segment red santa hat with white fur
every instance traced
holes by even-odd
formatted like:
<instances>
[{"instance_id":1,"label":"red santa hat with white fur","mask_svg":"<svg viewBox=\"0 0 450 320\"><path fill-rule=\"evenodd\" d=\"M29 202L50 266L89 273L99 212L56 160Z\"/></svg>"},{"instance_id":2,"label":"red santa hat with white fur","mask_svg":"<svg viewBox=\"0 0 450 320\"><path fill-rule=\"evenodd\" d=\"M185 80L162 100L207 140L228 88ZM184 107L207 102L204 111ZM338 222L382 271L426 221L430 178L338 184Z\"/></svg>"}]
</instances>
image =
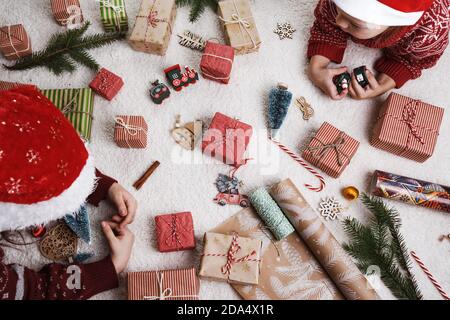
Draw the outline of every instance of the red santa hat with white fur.
<instances>
[{"instance_id":1,"label":"red santa hat with white fur","mask_svg":"<svg viewBox=\"0 0 450 320\"><path fill-rule=\"evenodd\" d=\"M56 107L49 100L33 87L25 87L0 92L0 231L20 229L49 222L63 217L67 214L77 211L94 189L95 183L95 168L93 164L93 160L81 139L70 123Z\"/></svg>"},{"instance_id":2,"label":"red santa hat with white fur","mask_svg":"<svg viewBox=\"0 0 450 320\"><path fill-rule=\"evenodd\" d=\"M336 5L345 12L353 17L372 24L383 26L407 26L416 24L427 10L430 8L434 1L435 0L333 0Z\"/></svg>"}]
</instances>

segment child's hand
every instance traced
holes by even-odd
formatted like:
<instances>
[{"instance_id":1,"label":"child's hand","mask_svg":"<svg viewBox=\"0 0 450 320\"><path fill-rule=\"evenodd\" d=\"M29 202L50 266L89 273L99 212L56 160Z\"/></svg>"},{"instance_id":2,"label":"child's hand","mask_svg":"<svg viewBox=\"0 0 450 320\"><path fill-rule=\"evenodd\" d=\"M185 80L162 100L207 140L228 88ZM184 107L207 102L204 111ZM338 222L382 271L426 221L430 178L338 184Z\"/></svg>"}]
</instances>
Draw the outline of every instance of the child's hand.
<instances>
[{"instance_id":1,"label":"child's hand","mask_svg":"<svg viewBox=\"0 0 450 320\"><path fill-rule=\"evenodd\" d=\"M349 93L352 98L356 100L360 100L372 98L379 96L392 89L395 88L396 84L394 80L385 74L380 74L378 81L370 70L366 70L366 74L369 84L366 88L361 87L358 83L353 73L352 78L349 90Z\"/></svg>"},{"instance_id":2,"label":"child's hand","mask_svg":"<svg viewBox=\"0 0 450 320\"><path fill-rule=\"evenodd\" d=\"M335 85L333 82L333 78L338 75L347 71L347 67L336 68L338 69L332 69L328 68L330 60L320 55L312 56L309 67L309 76L312 82L318 87L327 95L334 100L341 100L348 94L348 90L344 90L341 94L339 94Z\"/></svg>"},{"instance_id":3,"label":"child's hand","mask_svg":"<svg viewBox=\"0 0 450 320\"><path fill-rule=\"evenodd\" d=\"M112 217L112 221L118 223L120 228L123 228L127 225L133 222L136 213L137 207L137 202L133 196L125 189L118 183L114 183L110 188L108 192L108 196L111 201L115 204L119 212Z\"/></svg>"},{"instance_id":4,"label":"child's hand","mask_svg":"<svg viewBox=\"0 0 450 320\"><path fill-rule=\"evenodd\" d=\"M102 221L102 228L109 245L111 253L111 259L115 267L117 274L118 274L124 270L128 264L134 242L134 234L126 227L120 228L118 224L113 222Z\"/></svg>"}]
</instances>

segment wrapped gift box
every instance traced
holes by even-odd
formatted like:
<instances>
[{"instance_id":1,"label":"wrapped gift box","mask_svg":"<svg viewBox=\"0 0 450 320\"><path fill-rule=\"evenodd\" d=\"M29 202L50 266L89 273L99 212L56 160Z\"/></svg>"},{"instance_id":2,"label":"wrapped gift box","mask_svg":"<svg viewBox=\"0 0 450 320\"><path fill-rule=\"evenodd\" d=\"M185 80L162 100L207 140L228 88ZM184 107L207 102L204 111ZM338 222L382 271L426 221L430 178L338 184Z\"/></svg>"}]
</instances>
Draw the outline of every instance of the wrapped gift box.
<instances>
[{"instance_id":1,"label":"wrapped gift box","mask_svg":"<svg viewBox=\"0 0 450 320\"><path fill-rule=\"evenodd\" d=\"M262 242L260 240L242 237L235 233L231 235L215 233L206 233L204 237L204 251L202 256L199 274L201 277L224 281L231 283L250 284L256 284L257 286L260 272L260 262Z\"/></svg>"},{"instance_id":2,"label":"wrapped gift box","mask_svg":"<svg viewBox=\"0 0 450 320\"><path fill-rule=\"evenodd\" d=\"M120 90L124 84L122 78L102 67L96 76L89 85L94 91L103 97L108 100L112 100L117 94Z\"/></svg>"},{"instance_id":3,"label":"wrapped gift box","mask_svg":"<svg viewBox=\"0 0 450 320\"><path fill-rule=\"evenodd\" d=\"M227 84L229 81L234 59L234 49L230 46L219 44L214 42L208 41L205 47L204 52L201 59L200 68L204 77L212 80Z\"/></svg>"},{"instance_id":4,"label":"wrapped gift box","mask_svg":"<svg viewBox=\"0 0 450 320\"><path fill-rule=\"evenodd\" d=\"M75 89L48 89L42 90L43 95L53 102L53 104L61 110L61 111L72 124L79 134L86 140L90 140L92 127L94 102L94 96L93 91L89 88L83 88Z\"/></svg>"},{"instance_id":5,"label":"wrapped gift box","mask_svg":"<svg viewBox=\"0 0 450 320\"><path fill-rule=\"evenodd\" d=\"M175 0L142 0L139 12L136 18L136 21L131 34L129 38L129 42L133 49L153 54L164 55L167 50L172 32L172 28L176 17L176 5Z\"/></svg>"},{"instance_id":6,"label":"wrapped gift box","mask_svg":"<svg viewBox=\"0 0 450 320\"><path fill-rule=\"evenodd\" d=\"M217 112L214 116L210 125L209 129L205 132L202 143L202 147L203 153L207 154L220 160L227 164L234 166L239 166L245 164L247 160L244 156L247 147L250 141L252 134L252 126Z\"/></svg>"},{"instance_id":7,"label":"wrapped gift box","mask_svg":"<svg viewBox=\"0 0 450 320\"><path fill-rule=\"evenodd\" d=\"M302 154L303 158L329 175L334 178L338 178L349 164L359 147L359 142L325 121Z\"/></svg>"},{"instance_id":8,"label":"wrapped gift box","mask_svg":"<svg viewBox=\"0 0 450 320\"><path fill-rule=\"evenodd\" d=\"M381 108L375 125L372 132L371 144L375 147L419 162L423 162L433 155L437 140L444 113L444 109L427 103L394 93L391 93L386 101Z\"/></svg>"},{"instance_id":9,"label":"wrapped gift box","mask_svg":"<svg viewBox=\"0 0 450 320\"><path fill-rule=\"evenodd\" d=\"M128 31L128 18L125 6L125 0L100 0L100 10L101 20L103 25L106 32L124 32Z\"/></svg>"},{"instance_id":10,"label":"wrapped gift box","mask_svg":"<svg viewBox=\"0 0 450 320\"><path fill-rule=\"evenodd\" d=\"M195 249L195 240L192 216L190 212L182 212L180 213L160 215L155 217L156 230L158 247L160 252L168 252Z\"/></svg>"},{"instance_id":11,"label":"wrapped gift box","mask_svg":"<svg viewBox=\"0 0 450 320\"><path fill-rule=\"evenodd\" d=\"M8 90L16 88L25 86L29 86L34 88L36 89L38 88L34 85L30 84L25 84L16 82L0 81L0 91L4 90Z\"/></svg>"},{"instance_id":12,"label":"wrapped gift box","mask_svg":"<svg viewBox=\"0 0 450 320\"><path fill-rule=\"evenodd\" d=\"M164 270L158 271L128 272L128 300L198 300L200 285L195 268L190 268L188 269Z\"/></svg>"},{"instance_id":13,"label":"wrapped gift box","mask_svg":"<svg viewBox=\"0 0 450 320\"><path fill-rule=\"evenodd\" d=\"M143 116L120 115L115 117L114 140L119 147L124 148L146 148L147 144L147 134L148 126Z\"/></svg>"},{"instance_id":14,"label":"wrapped gift box","mask_svg":"<svg viewBox=\"0 0 450 320\"><path fill-rule=\"evenodd\" d=\"M0 50L7 60L13 60L30 55L32 53L31 42L29 37L25 29L22 24L13 25L0 27Z\"/></svg>"},{"instance_id":15,"label":"wrapped gift box","mask_svg":"<svg viewBox=\"0 0 450 320\"><path fill-rule=\"evenodd\" d=\"M63 26L72 25L76 25L82 23L84 20L79 0L51 0L51 8L55 19L57 23Z\"/></svg>"},{"instance_id":16,"label":"wrapped gift box","mask_svg":"<svg viewBox=\"0 0 450 320\"><path fill-rule=\"evenodd\" d=\"M260 37L253 17L249 0L225 0L218 2L218 10L219 18L223 23L225 31L225 37L228 44L234 48L236 54L245 54L258 51L261 43Z\"/></svg>"}]
</instances>

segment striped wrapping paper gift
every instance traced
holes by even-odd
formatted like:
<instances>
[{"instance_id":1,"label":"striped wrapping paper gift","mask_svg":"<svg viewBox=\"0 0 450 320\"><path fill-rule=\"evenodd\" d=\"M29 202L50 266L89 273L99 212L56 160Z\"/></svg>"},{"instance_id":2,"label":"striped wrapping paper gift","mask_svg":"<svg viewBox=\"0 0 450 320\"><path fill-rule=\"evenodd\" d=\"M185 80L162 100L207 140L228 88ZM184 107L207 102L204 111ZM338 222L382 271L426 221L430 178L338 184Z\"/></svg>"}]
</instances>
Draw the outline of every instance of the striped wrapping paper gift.
<instances>
[{"instance_id":1,"label":"striped wrapping paper gift","mask_svg":"<svg viewBox=\"0 0 450 320\"><path fill-rule=\"evenodd\" d=\"M38 88L34 85L30 84L25 84L16 82L0 81L0 91L8 90L18 88L18 87L29 86L36 88Z\"/></svg>"},{"instance_id":2,"label":"striped wrapping paper gift","mask_svg":"<svg viewBox=\"0 0 450 320\"><path fill-rule=\"evenodd\" d=\"M329 175L334 178L338 178L348 165L358 149L360 143L356 140L337 128L326 122L324 122L319 129L317 133L308 146L302 154L303 158Z\"/></svg>"},{"instance_id":3,"label":"striped wrapping paper gift","mask_svg":"<svg viewBox=\"0 0 450 320\"><path fill-rule=\"evenodd\" d=\"M128 17L126 11L125 4L125 0L100 0L100 8L101 20L103 25L106 32L124 32L128 31Z\"/></svg>"},{"instance_id":4,"label":"striped wrapping paper gift","mask_svg":"<svg viewBox=\"0 0 450 320\"><path fill-rule=\"evenodd\" d=\"M57 23L63 26L70 24L76 25L81 23L84 21L79 0L51 0L51 8L55 19Z\"/></svg>"},{"instance_id":5,"label":"striped wrapping paper gift","mask_svg":"<svg viewBox=\"0 0 450 320\"><path fill-rule=\"evenodd\" d=\"M42 90L43 95L53 102L57 108L61 110L66 117L72 124L76 130L85 140L89 141L91 137L92 124L93 118L94 96L93 91L89 88L82 88L78 89L48 89Z\"/></svg>"},{"instance_id":6,"label":"striped wrapping paper gift","mask_svg":"<svg viewBox=\"0 0 450 320\"><path fill-rule=\"evenodd\" d=\"M0 27L0 52L2 52L6 59L11 60L17 59L32 54L31 42L27 33L25 29L22 24L13 25Z\"/></svg>"},{"instance_id":7,"label":"striped wrapping paper gift","mask_svg":"<svg viewBox=\"0 0 450 320\"><path fill-rule=\"evenodd\" d=\"M375 147L418 162L423 162L432 156L436 145L438 136L444 113L444 109L427 103L394 93L391 93L381 109L375 125L372 132L371 144Z\"/></svg>"},{"instance_id":8,"label":"striped wrapping paper gift","mask_svg":"<svg viewBox=\"0 0 450 320\"><path fill-rule=\"evenodd\" d=\"M128 300L198 300L200 285L195 268L190 268L188 269L182 269L155 271L133 272L128 273Z\"/></svg>"},{"instance_id":9,"label":"striped wrapping paper gift","mask_svg":"<svg viewBox=\"0 0 450 320\"><path fill-rule=\"evenodd\" d=\"M117 115L115 119L114 140L119 147L124 148L146 148L147 144L147 136L148 126L143 116Z\"/></svg>"}]
</instances>

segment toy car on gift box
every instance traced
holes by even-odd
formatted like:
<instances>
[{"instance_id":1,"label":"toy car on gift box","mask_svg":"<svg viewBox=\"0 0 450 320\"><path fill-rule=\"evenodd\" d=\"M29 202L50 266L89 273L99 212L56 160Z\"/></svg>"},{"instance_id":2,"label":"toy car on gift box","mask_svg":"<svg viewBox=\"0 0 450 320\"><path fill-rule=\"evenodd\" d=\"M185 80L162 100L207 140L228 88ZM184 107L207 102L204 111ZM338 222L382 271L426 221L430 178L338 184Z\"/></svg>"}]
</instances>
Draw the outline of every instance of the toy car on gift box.
<instances>
[{"instance_id":1,"label":"toy car on gift box","mask_svg":"<svg viewBox=\"0 0 450 320\"><path fill-rule=\"evenodd\" d=\"M168 87L164 84L159 82L159 80L157 80L152 83L152 88L150 88L150 96L152 100L155 104L162 104L164 100L170 97L170 91Z\"/></svg>"},{"instance_id":2,"label":"toy car on gift box","mask_svg":"<svg viewBox=\"0 0 450 320\"><path fill-rule=\"evenodd\" d=\"M333 79L333 82L335 85L339 94L340 94L345 90L349 88L351 80L351 75L347 72L335 76Z\"/></svg>"},{"instance_id":3,"label":"toy car on gift box","mask_svg":"<svg viewBox=\"0 0 450 320\"><path fill-rule=\"evenodd\" d=\"M239 194L240 193L218 193L213 200L215 202L222 206L226 206L224 205L229 204L239 205L244 208L249 206L249 200L247 196Z\"/></svg>"},{"instance_id":4,"label":"toy car on gift box","mask_svg":"<svg viewBox=\"0 0 450 320\"><path fill-rule=\"evenodd\" d=\"M181 68L179 64L178 64L164 70L166 75L167 79L174 89L176 91L181 91L183 87L187 87L190 84L194 84L199 79L199 75L194 69L190 69L187 65L185 68L185 72L183 73L181 72Z\"/></svg>"}]
</instances>

